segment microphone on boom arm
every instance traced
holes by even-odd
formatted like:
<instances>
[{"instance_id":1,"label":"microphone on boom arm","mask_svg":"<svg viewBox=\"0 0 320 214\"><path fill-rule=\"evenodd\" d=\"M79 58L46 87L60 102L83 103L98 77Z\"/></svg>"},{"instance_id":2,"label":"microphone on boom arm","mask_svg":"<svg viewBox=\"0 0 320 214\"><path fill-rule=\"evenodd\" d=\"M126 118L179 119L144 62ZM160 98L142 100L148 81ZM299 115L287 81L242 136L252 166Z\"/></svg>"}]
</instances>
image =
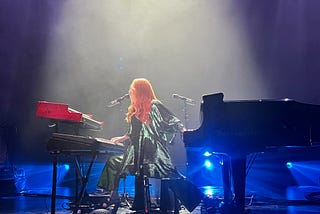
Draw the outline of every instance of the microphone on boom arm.
<instances>
[{"instance_id":1,"label":"microphone on boom arm","mask_svg":"<svg viewBox=\"0 0 320 214\"><path fill-rule=\"evenodd\" d=\"M121 103L122 100L129 98L129 94L126 94L118 98L111 101L107 107L112 107Z\"/></svg>"},{"instance_id":2,"label":"microphone on boom arm","mask_svg":"<svg viewBox=\"0 0 320 214\"><path fill-rule=\"evenodd\" d=\"M195 103L195 101L193 99L185 97L186 96L182 96L177 94L173 94L172 97L176 99L179 99L184 101L188 104L190 105L194 105Z\"/></svg>"}]
</instances>

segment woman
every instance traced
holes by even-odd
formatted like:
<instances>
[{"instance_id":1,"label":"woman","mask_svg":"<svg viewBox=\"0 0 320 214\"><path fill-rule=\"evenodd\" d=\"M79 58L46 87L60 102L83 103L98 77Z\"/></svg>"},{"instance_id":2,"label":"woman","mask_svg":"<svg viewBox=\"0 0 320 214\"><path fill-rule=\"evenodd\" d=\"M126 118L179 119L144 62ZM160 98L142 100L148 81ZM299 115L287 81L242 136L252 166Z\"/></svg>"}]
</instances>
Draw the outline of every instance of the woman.
<instances>
[{"instance_id":1,"label":"woman","mask_svg":"<svg viewBox=\"0 0 320 214\"><path fill-rule=\"evenodd\" d=\"M111 157L106 164L99 179L98 186L114 194L117 191L120 177L128 172L135 175L135 196L133 209L138 210L143 209L143 176L154 178L180 178L182 177L173 165L167 148L167 144L172 142L176 133L181 132L185 130L181 121L176 117L157 99L150 83L146 78L134 79L130 87L129 92L131 104L126 115L126 120L129 124L129 130L125 135L118 137L111 138L111 142L120 143L130 140L124 155Z\"/></svg>"}]
</instances>

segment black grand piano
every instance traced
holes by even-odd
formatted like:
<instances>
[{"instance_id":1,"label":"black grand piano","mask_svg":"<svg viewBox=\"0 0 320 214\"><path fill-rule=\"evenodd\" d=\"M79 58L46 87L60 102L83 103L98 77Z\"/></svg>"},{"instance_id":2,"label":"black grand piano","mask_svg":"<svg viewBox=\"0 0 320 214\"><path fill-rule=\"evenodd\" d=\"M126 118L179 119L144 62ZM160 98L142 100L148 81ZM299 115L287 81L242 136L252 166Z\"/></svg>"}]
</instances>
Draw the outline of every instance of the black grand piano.
<instances>
[{"instance_id":1,"label":"black grand piano","mask_svg":"<svg viewBox=\"0 0 320 214\"><path fill-rule=\"evenodd\" d=\"M233 100L227 101L223 101L224 95L221 93L203 95L203 100L201 104L201 116L202 121L201 126L197 129L184 132L184 142L186 148L209 148L213 151L222 154L223 158L223 175L224 197L224 205L221 209L226 213L243 213L245 209L246 158L248 154L265 151L269 148L276 147L310 147L320 140L320 105L307 104L288 99L278 100L241 100L237 101ZM231 197L231 180L233 181L234 193L234 198Z\"/></svg>"}]
</instances>

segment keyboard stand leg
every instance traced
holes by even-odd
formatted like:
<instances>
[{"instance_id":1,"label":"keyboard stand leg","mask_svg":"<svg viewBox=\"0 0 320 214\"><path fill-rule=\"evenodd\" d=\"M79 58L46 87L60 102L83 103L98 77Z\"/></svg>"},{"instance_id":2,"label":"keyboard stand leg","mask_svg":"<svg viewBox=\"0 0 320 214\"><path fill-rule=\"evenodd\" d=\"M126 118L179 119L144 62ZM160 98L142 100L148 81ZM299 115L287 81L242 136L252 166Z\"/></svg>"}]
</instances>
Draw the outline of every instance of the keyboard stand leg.
<instances>
[{"instance_id":1,"label":"keyboard stand leg","mask_svg":"<svg viewBox=\"0 0 320 214\"><path fill-rule=\"evenodd\" d=\"M90 173L92 168L92 166L95 161L97 157L97 154L94 154L92 158L87 171L85 175L81 172L81 168L79 162L77 158L75 158L75 166L78 176L82 177L81 178L81 189L79 194L77 198L76 199L75 209L74 209L73 213L76 214L78 210L84 196L84 191L85 193L86 186L88 182Z\"/></svg>"},{"instance_id":2,"label":"keyboard stand leg","mask_svg":"<svg viewBox=\"0 0 320 214\"><path fill-rule=\"evenodd\" d=\"M51 204L51 214L54 214L55 212L56 195L56 191L57 175L57 154L53 154L53 170L52 183L52 187Z\"/></svg>"}]
</instances>

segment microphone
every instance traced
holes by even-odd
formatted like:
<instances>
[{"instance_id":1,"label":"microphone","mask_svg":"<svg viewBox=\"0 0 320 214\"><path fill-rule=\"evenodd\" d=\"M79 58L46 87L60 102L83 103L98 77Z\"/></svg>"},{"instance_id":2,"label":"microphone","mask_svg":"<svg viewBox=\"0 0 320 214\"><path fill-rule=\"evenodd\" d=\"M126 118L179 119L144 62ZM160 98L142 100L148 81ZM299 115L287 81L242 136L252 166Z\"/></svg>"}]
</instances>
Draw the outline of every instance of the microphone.
<instances>
[{"instance_id":1,"label":"microphone","mask_svg":"<svg viewBox=\"0 0 320 214\"><path fill-rule=\"evenodd\" d=\"M129 98L129 94L126 94L114 100L112 100L108 106L109 107L110 107L114 106L118 104L123 100L127 98Z\"/></svg>"},{"instance_id":2,"label":"microphone","mask_svg":"<svg viewBox=\"0 0 320 214\"><path fill-rule=\"evenodd\" d=\"M193 99L182 96L177 94L173 94L172 96L173 98L182 100L191 105L194 105L195 103L195 101Z\"/></svg>"}]
</instances>

